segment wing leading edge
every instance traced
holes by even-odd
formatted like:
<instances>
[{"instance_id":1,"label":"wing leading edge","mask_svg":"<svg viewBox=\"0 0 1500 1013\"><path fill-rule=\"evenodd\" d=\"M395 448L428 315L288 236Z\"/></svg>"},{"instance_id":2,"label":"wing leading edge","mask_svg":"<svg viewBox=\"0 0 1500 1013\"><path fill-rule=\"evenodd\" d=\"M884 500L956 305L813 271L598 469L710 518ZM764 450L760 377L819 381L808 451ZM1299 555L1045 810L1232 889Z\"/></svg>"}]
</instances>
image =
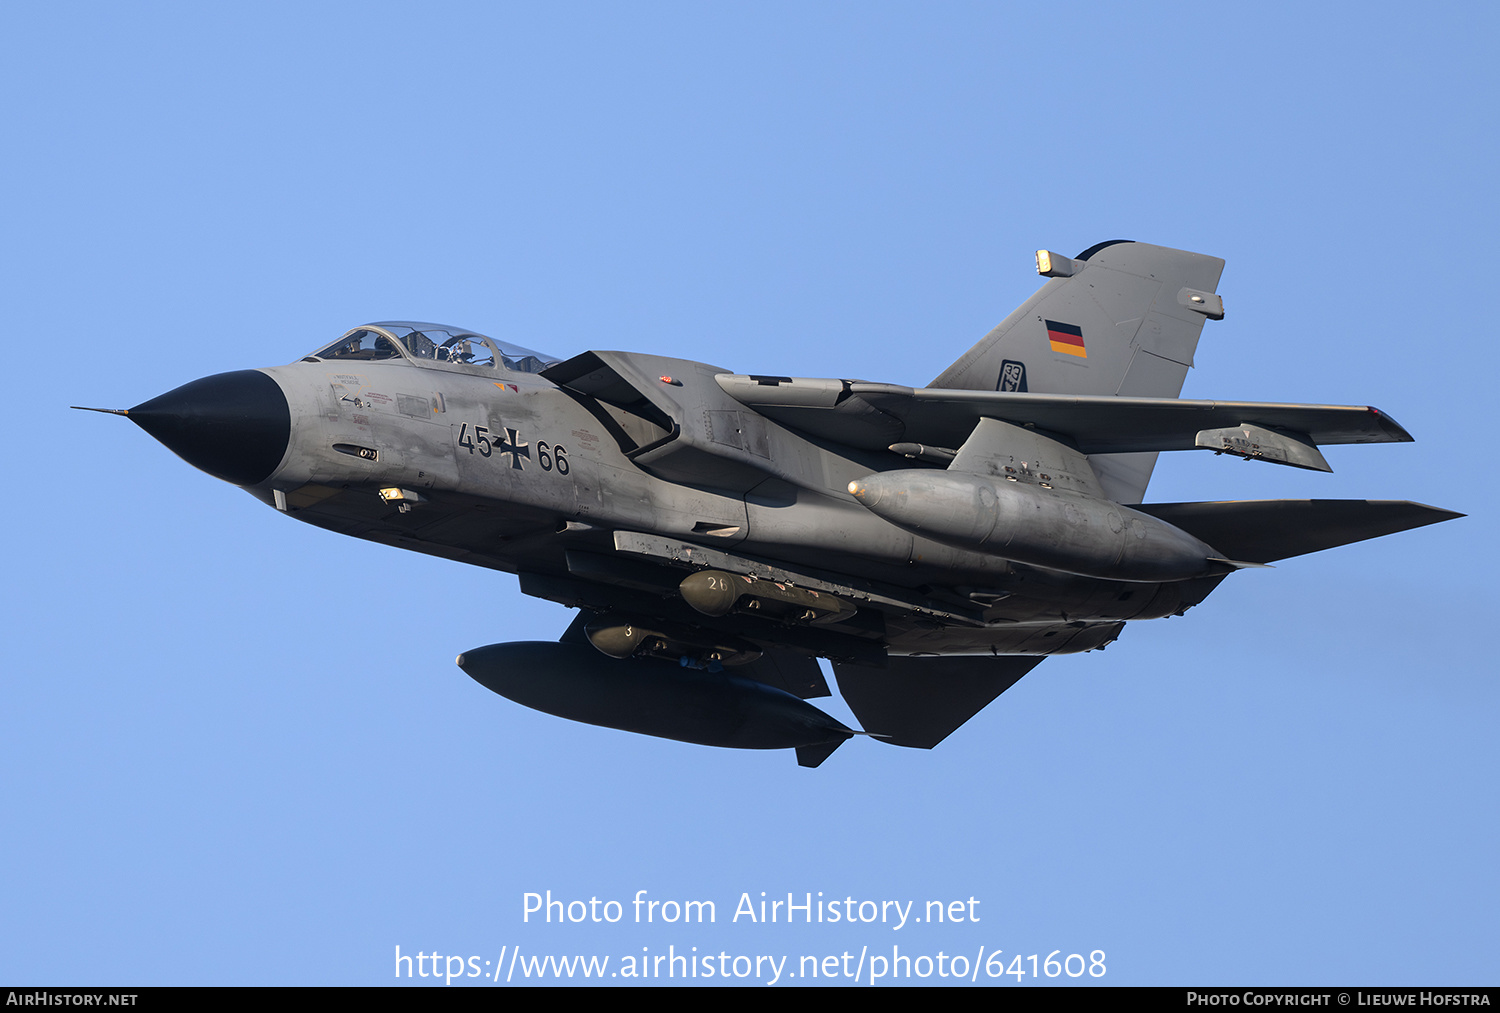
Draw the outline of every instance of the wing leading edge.
<instances>
[{"instance_id":1,"label":"wing leading edge","mask_svg":"<svg viewBox=\"0 0 1500 1013\"><path fill-rule=\"evenodd\" d=\"M1412 437L1392 418L1374 407L1319 405L934 389L834 379L771 377L723 374L715 378L731 397L771 419L811 435L866 449L883 449L898 441L945 447L960 447L982 418L992 418L1065 436L1084 454L1101 454L1196 449L1200 432L1249 425L1302 434L1319 445L1412 442Z\"/></svg>"}]
</instances>

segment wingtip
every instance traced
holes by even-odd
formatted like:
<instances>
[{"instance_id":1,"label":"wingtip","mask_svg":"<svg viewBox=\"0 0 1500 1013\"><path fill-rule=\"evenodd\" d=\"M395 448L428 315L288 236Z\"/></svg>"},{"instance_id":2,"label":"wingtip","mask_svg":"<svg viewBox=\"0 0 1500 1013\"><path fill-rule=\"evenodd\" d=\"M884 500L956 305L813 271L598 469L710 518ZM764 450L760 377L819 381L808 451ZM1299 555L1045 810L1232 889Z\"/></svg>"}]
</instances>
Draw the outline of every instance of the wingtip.
<instances>
[{"instance_id":1,"label":"wingtip","mask_svg":"<svg viewBox=\"0 0 1500 1013\"><path fill-rule=\"evenodd\" d=\"M1414 437L1388 414L1373 406L1366 405L1366 410L1378 418L1381 427L1390 438L1390 442L1415 442Z\"/></svg>"}]
</instances>

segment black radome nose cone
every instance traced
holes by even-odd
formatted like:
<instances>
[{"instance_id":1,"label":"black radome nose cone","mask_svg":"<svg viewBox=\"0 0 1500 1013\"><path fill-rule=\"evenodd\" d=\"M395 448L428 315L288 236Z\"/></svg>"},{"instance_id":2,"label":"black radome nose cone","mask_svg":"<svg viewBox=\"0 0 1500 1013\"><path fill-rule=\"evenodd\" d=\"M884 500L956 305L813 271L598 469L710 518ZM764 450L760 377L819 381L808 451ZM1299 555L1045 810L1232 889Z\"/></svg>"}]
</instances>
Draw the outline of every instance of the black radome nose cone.
<instances>
[{"instance_id":1,"label":"black radome nose cone","mask_svg":"<svg viewBox=\"0 0 1500 1013\"><path fill-rule=\"evenodd\" d=\"M240 486L256 485L269 477L280 463L289 444L291 426L289 405L278 382L259 370L240 370L195 380L128 410L127 417L187 462L216 477Z\"/></svg>"}]
</instances>

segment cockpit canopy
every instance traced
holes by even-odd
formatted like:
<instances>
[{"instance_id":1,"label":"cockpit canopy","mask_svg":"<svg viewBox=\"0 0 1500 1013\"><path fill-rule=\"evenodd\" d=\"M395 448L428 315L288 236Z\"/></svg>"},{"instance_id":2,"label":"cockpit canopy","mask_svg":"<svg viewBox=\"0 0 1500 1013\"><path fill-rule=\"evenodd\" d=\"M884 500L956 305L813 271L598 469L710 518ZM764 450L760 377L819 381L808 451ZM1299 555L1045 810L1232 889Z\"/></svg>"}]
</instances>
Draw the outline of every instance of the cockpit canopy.
<instances>
[{"instance_id":1,"label":"cockpit canopy","mask_svg":"<svg viewBox=\"0 0 1500 1013\"><path fill-rule=\"evenodd\" d=\"M501 368L514 372L538 373L559 360L555 357L451 325L410 321L382 321L353 329L331 344L312 354L318 359L368 361L409 359L418 362L454 363L487 368Z\"/></svg>"}]
</instances>

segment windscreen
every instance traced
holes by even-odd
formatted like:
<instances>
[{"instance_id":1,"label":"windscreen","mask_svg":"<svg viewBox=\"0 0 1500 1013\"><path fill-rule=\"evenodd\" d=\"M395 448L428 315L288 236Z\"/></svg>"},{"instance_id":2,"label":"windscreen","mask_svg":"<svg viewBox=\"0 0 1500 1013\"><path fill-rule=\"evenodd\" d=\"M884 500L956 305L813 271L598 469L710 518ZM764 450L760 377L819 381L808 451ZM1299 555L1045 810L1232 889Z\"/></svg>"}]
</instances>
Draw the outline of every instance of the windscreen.
<instances>
[{"instance_id":1,"label":"windscreen","mask_svg":"<svg viewBox=\"0 0 1500 1013\"><path fill-rule=\"evenodd\" d=\"M406 358L418 361L444 362L527 373L538 373L559 360L553 356L455 326L407 321L386 321L355 329L313 355L319 359L369 361Z\"/></svg>"}]
</instances>

